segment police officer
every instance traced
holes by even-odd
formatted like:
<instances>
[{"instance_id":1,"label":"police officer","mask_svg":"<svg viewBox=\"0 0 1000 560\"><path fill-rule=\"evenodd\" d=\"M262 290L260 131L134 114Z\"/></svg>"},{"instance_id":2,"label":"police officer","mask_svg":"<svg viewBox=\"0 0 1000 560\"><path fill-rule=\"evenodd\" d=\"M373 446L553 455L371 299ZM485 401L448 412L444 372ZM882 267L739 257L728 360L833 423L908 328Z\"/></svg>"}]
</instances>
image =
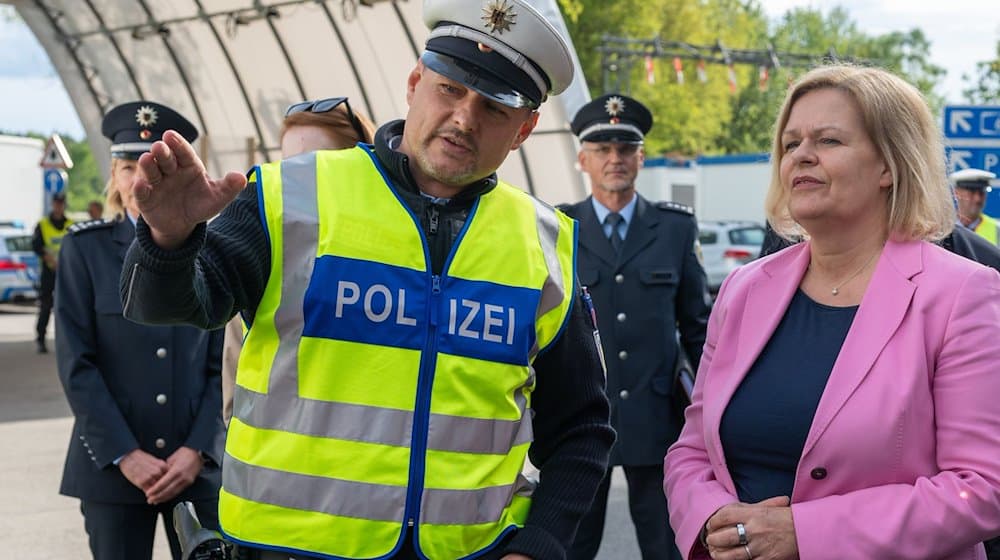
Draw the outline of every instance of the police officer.
<instances>
[{"instance_id":1,"label":"police officer","mask_svg":"<svg viewBox=\"0 0 1000 560\"><path fill-rule=\"evenodd\" d=\"M223 532L266 559L295 557L543 560L563 557L603 475L613 437L593 330L573 282L574 230L571 219L497 178L495 170L532 132L544 99L565 89L573 77L571 50L557 31L524 0L424 0L424 19L431 31L422 56L406 79L407 120L387 123L376 133L374 145L309 153L253 169L249 189L241 172L212 181L189 144L172 132L141 157L133 190L143 215L121 279L126 316L143 321L185 321L206 327L220 326L240 309L251 322L238 367L219 510ZM520 473L528 451L542 473L537 485ZM201 223L225 208L209 226Z\"/></svg>"},{"instance_id":2,"label":"police officer","mask_svg":"<svg viewBox=\"0 0 1000 560\"><path fill-rule=\"evenodd\" d=\"M46 336L48 324L53 303L53 294L55 287L59 250L62 239L73 222L65 214L66 201L64 193L56 193L52 196L50 213L38 222L34 231L32 242L33 251L39 256L42 261L39 294L39 312L36 325L36 345L38 353L47 353Z\"/></svg>"},{"instance_id":3,"label":"police officer","mask_svg":"<svg viewBox=\"0 0 1000 560\"><path fill-rule=\"evenodd\" d=\"M662 485L662 461L669 445L678 437L681 426L679 405L675 404L674 366L678 357L677 334L696 368L700 358L710 307L705 275L697 251L698 227L691 208L671 202L651 203L635 191L635 179L643 161L643 140L653 123L652 115L639 101L618 93L600 96L582 107L573 119L572 129L582 143L577 162L590 180L592 196L563 209L580 222L579 278L593 295L607 366L607 388L618 439L612 450L610 465L622 465L628 482L630 509L643 559L680 558L669 523ZM597 553L603 532L611 472L609 468L595 499L578 532L570 559L592 559Z\"/></svg>"},{"instance_id":4,"label":"police officer","mask_svg":"<svg viewBox=\"0 0 1000 560\"><path fill-rule=\"evenodd\" d=\"M987 194L991 191L990 182L996 178L996 174L978 169L968 168L951 173L949 178L955 188L959 223L964 227L975 232L994 245L1000 244L1000 236L998 236L998 225L995 219L983 213Z\"/></svg>"},{"instance_id":5,"label":"police officer","mask_svg":"<svg viewBox=\"0 0 1000 560\"><path fill-rule=\"evenodd\" d=\"M198 134L193 125L169 107L147 101L122 104L109 111L102 122L102 132L112 141L111 177L108 184L107 206L116 219L90 221L74 225L63 241L57 285L56 346L59 375L75 418L60 490L62 494L79 498L92 554L96 560L138 560L151 558L157 516L162 515L173 557L179 560L181 552L173 527L171 509L178 501L191 500L205 526L217 526L217 507L224 436L221 414L221 334L188 327L143 326L124 319L118 288L125 253L132 240L138 211L128 189L136 168L136 160L168 128L179 131L192 141Z\"/></svg>"}]
</instances>

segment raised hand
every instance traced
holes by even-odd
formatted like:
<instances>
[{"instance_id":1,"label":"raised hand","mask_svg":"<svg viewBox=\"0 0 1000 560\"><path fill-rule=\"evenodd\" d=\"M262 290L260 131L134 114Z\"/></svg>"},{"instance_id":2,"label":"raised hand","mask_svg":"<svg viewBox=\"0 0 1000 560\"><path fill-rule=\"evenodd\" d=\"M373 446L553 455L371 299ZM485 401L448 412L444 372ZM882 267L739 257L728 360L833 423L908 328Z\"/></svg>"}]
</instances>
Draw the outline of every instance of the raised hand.
<instances>
[{"instance_id":1,"label":"raised hand","mask_svg":"<svg viewBox=\"0 0 1000 560\"><path fill-rule=\"evenodd\" d=\"M179 134L172 130L164 133L162 140L154 143L150 151L140 156L131 190L136 204L151 231L155 243L165 249L173 249L182 245L198 223L206 221L217 214L234 199L246 184L246 179L241 173L231 172L221 179L216 180L208 177L205 167L190 144Z\"/></svg>"}]
</instances>

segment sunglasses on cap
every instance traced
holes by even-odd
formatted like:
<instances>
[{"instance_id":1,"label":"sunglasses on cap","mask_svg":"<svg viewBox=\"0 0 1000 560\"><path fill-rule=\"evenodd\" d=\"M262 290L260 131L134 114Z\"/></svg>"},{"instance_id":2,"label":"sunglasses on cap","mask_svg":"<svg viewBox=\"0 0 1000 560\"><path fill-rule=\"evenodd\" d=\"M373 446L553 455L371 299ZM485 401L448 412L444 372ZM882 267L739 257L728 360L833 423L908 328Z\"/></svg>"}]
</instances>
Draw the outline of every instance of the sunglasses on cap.
<instances>
[{"instance_id":1,"label":"sunglasses on cap","mask_svg":"<svg viewBox=\"0 0 1000 560\"><path fill-rule=\"evenodd\" d=\"M333 110L340 105L344 106L352 127L357 134L359 142L365 142L367 137L365 130L360 121L354 114L348 101L348 97L333 97L329 98L316 100L310 100L290 105L287 109L285 113L286 118L294 114L303 112L320 113L325 113Z\"/></svg>"}]
</instances>

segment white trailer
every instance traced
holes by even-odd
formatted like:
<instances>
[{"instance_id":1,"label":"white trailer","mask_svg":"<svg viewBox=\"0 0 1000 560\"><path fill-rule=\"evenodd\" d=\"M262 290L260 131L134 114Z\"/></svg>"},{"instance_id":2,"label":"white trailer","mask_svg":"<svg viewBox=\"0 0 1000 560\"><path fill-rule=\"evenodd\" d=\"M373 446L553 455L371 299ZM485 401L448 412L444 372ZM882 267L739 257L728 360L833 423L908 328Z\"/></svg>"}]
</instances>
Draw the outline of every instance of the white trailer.
<instances>
[{"instance_id":1,"label":"white trailer","mask_svg":"<svg viewBox=\"0 0 1000 560\"><path fill-rule=\"evenodd\" d=\"M698 220L715 221L751 221L763 224L765 219L764 200L771 174L768 154L740 154L724 156L703 156L693 160L681 160L670 158L655 158L647 159L637 178L636 187L643 195L652 200L670 200L694 207Z\"/></svg>"},{"instance_id":2,"label":"white trailer","mask_svg":"<svg viewBox=\"0 0 1000 560\"><path fill-rule=\"evenodd\" d=\"M4 172L4 177L0 184L0 222L11 222L18 223L23 227L30 230L43 215L43 173L39 164L43 155L44 141L33 138L0 135L0 167Z\"/></svg>"}]
</instances>

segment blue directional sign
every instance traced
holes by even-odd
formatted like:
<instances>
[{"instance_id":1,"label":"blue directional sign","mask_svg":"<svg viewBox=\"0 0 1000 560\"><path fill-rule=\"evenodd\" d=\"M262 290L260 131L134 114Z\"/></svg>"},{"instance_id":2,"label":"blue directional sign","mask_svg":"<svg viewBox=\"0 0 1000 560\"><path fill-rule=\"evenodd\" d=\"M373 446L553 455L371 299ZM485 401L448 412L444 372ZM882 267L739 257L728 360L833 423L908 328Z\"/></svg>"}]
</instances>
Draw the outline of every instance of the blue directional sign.
<instances>
[{"instance_id":1,"label":"blue directional sign","mask_svg":"<svg viewBox=\"0 0 1000 560\"><path fill-rule=\"evenodd\" d=\"M1000 106L945 106L943 128L948 151L949 172L966 168L978 168L1000 174Z\"/></svg>"},{"instance_id":2,"label":"blue directional sign","mask_svg":"<svg viewBox=\"0 0 1000 560\"><path fill-rule=\"evenodd\" d=\"M45 168L43 175L43 184L45 192L49 194L54 194L62 192L66 185L68 177L65 171L61 169L51 168Z\"/></svg>"},{"instance_id":3,"label":"blue directional sign","mask_svg":"<svg viewBox=\"0 0 1000 560\"><path fill-rule=\"evenodd\" d=\"M945 137L952 139L992 139L1000 141L1000 106L946 106L944 110Z\"/></svg>"}]
</instances>

